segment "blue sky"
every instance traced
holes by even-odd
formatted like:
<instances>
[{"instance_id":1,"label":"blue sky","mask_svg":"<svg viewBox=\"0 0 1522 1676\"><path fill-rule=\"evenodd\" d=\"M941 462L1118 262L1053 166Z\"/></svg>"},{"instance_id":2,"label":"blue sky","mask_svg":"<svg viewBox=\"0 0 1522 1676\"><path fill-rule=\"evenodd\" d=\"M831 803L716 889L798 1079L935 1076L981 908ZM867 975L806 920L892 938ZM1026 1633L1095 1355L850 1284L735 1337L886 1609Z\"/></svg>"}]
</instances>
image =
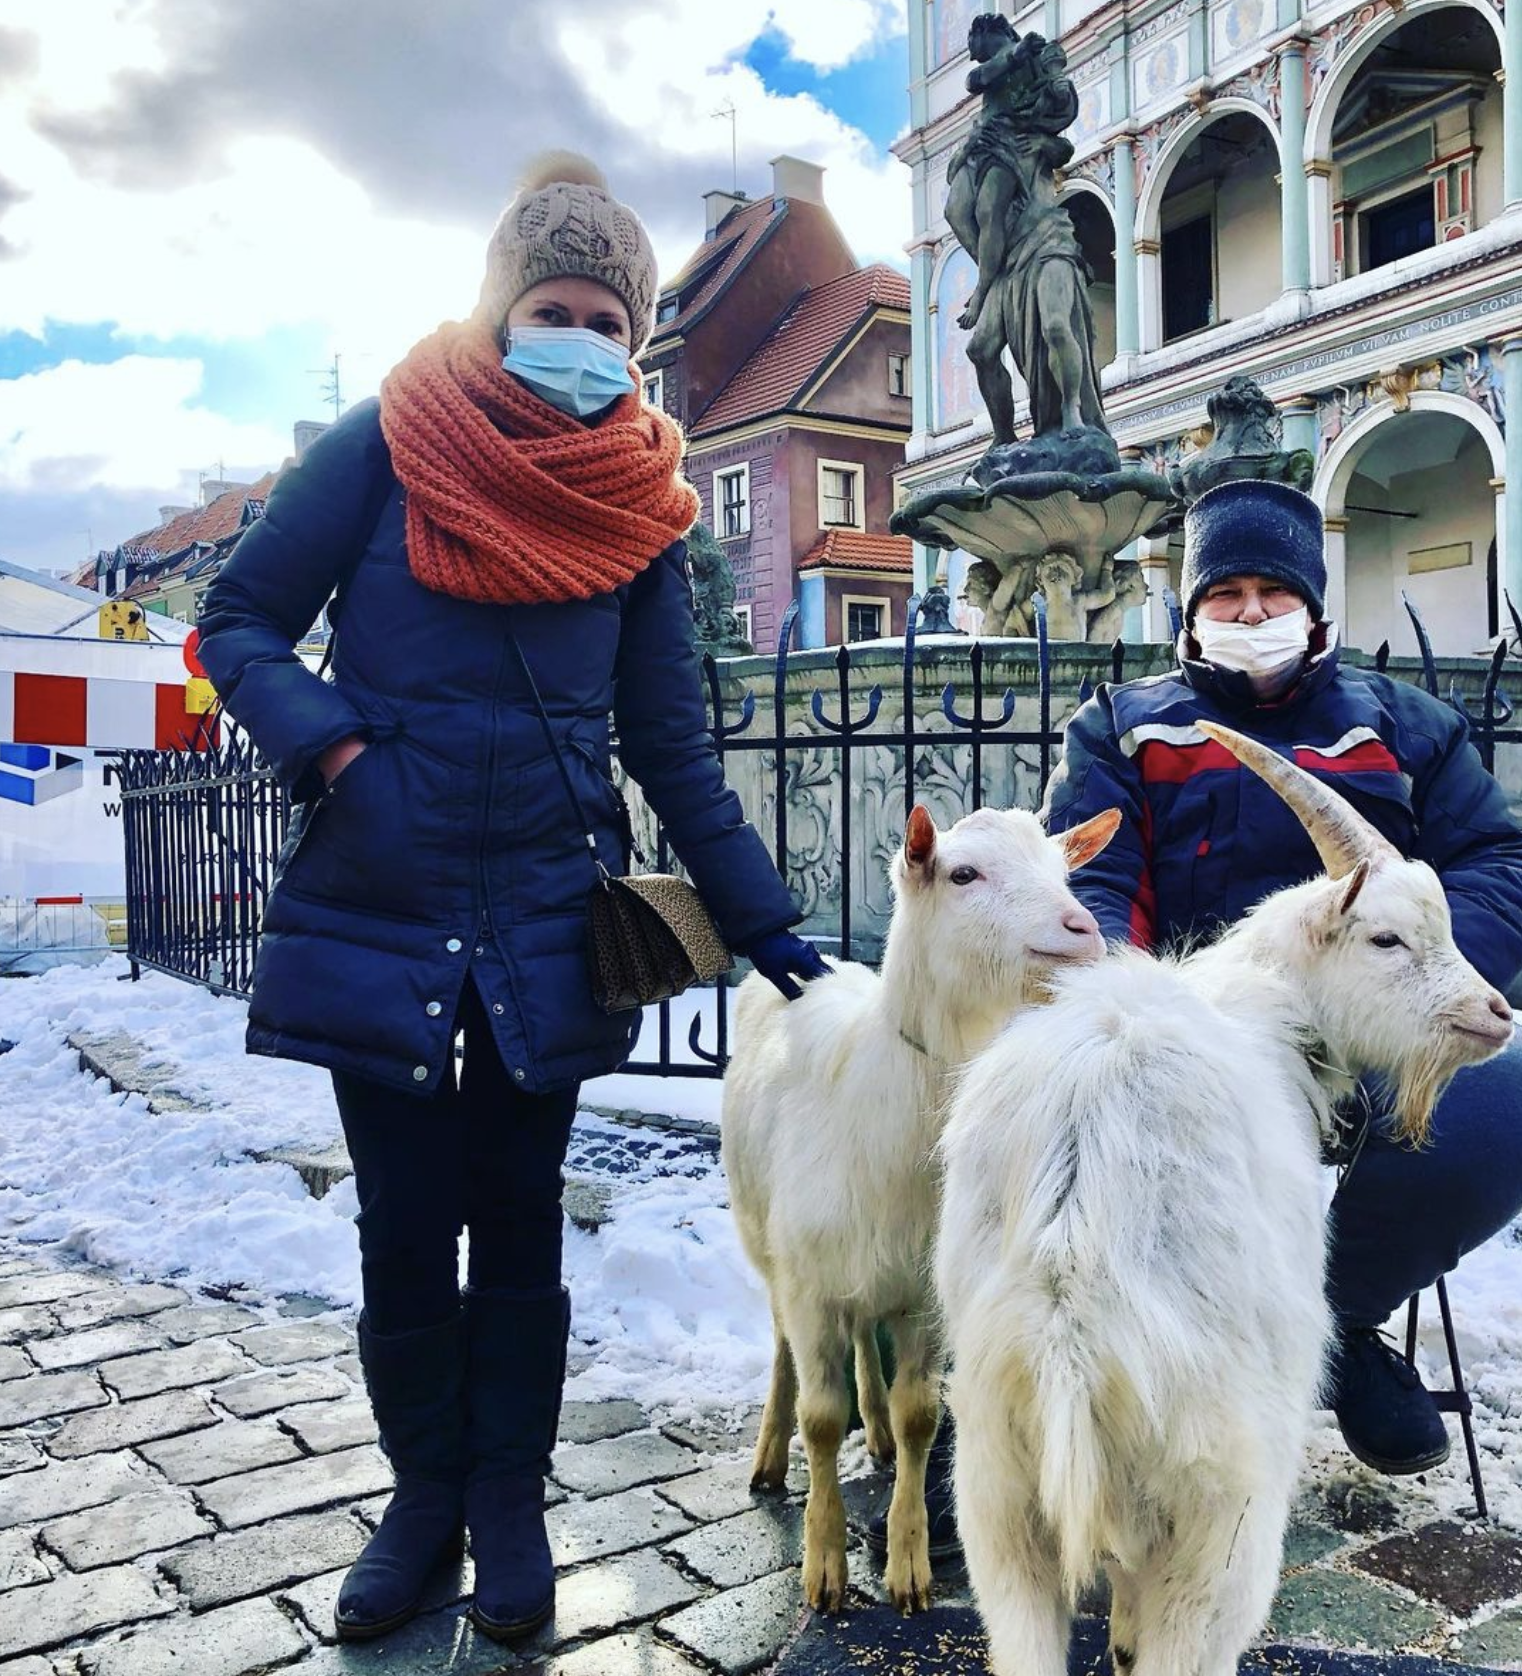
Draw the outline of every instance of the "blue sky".
<instances>
[{"instance_id":1,"label":"blue sky","mask_svg":"<svg viewBox=\"0 0 1522 1676\"><path fill-rule=\"evenodd\" d=\"M744 56L744 62L757 72L769 88L778 93L811 95L851 126L862 131L877 149L884 152L907 123L907 85L909 72L907 38L901 34L880 39L869 52L836 69L823 70L791 53L787 39L773 28L758 38Z\"/></svg>"},{"instance_id":2,"label":"blue sky","mask_svg":"<svg viewBox=\"0 0 1522 1676\"><path fill-rule=\"evenodd\" d=\"M51 570L153 526L159 505L192 501L203 475L251 479L281 464L296 419L325 417L322 370L340 352L346 397L365 396L414 340L473 306L487 235L527 154L549 144L589 151L647 222L663 269L670 273L702 236L702 191L730 183L730 132L709 114L728 100L737 110L740 186L756 197L769 188L769 159L786 152L826 166L826 195L859 259L903 262L909 227L908 174L886 151L907 120L905 0L586 0L574 13L553 0L430 0L427 31L416 29L421 0L263 0L258 8L205 8L201 1L7 0L0 53L0 557Z\"/></svg>"}]
</instances>

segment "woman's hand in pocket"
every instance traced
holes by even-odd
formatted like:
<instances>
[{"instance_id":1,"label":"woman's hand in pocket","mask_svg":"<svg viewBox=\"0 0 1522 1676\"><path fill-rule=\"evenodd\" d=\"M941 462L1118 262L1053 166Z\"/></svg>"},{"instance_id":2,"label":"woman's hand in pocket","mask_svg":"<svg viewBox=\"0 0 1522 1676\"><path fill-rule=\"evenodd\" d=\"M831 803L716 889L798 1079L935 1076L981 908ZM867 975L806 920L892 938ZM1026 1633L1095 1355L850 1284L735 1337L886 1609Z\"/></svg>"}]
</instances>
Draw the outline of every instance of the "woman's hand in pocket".
<instances>
[{"instance_id":1,"label":"woman's hand in pocket","mask_svg":"<svg viewBox=\"0 0 1522 1676\"><path fill-rule=\"evenodd\" d=\"M316 765L327 789L331 789L337 779L350 762L367 748L367 742L356 735L351 735L332 744L319 754Z\"/></svg>"}]
</instances>

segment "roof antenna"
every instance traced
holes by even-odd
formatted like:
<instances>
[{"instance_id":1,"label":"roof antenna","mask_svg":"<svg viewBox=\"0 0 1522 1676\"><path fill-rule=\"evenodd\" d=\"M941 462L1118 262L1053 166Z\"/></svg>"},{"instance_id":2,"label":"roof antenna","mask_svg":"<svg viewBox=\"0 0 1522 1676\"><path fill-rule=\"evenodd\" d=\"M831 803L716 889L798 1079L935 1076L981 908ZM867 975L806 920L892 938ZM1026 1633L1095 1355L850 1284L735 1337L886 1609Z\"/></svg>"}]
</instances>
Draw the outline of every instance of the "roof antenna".
<instances>
[{"instance_id":1,"label":"roof antenna","mask_svg":"<svg viewBox=\"0 0 1522 1676\"><path fill-rule=\"evenodd\" d=\"M737 138L737 111L732 99L726 97L723 104L717 109L710 113L714 119L728 120L731 127L732 170L732 196L738 197Z\"/></svg>"},{"instance_id":2,"label":"roof antenna","mask_svg":"<svg viewBox=\"0 0 1522 1676\"><path fill-rule=\"evenodd\" d=\"M344 404L341 393L340 368L341 355L335 351L331 365L320 369L309 369L310 373L322 375L327 381L320 400L333 404L335 419L342 415Z\"/></svg>"}]
</instances>

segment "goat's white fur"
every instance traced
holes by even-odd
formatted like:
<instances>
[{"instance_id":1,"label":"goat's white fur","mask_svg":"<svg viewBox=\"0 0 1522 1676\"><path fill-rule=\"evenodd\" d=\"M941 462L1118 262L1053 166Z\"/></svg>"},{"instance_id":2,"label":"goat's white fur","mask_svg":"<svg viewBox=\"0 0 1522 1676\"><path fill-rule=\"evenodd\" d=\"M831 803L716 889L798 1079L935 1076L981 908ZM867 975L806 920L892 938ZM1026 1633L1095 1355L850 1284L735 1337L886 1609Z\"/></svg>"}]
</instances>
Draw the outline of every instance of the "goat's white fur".
<instances>
[{"instance_id":1,"label":"goat's white fur","mask_svg":"<svg viewBox=\"0 0 1522 1676\"><path fill-rule=\"evenodd\" d=\"M1351 1073L1379 1069L1414 1090L1410 1127L1455 1068L1496 1051L1506 1038L1495 993L1455 950L1441 885L1426 866L1390 859L1339 883L1324 878L1278 893L1214 945L1178 962L1129 953L1057 979L1052 1005L1013 1022L962 1078L943 1138L944 1200L934 1268L953 1361L947 1392L957 1423L955 1482L959 1525L997 1676L1062 1676L1073 1600L1080 1583L1106 1561L1113 1593L1111 1641L1117 1671L1133 1676L1227 1676L1265 1618L1277 1584L1283 1532L1317 1392L1327 1331L1318 1127ZM1398 951L1371 942L1393 930L1404 939Z\"/></svg>"},{"instance_id":2,"label":"goat's white fur","mask_svg":"<svg viewBox=\"0 0 1522 1676\"><path fill-rule=\"evenodd\" d=\"M781 1487L796 1416L811 1468L805 1527L804 1590L809 1603L826 1611L842 1604L846 1585L846 1531L835 1461L850 1412L844 1366L855 1345L858 1396L871 1452L899 1463L889 1522L888 1590L902 1610L928 1605L930 1578L924 1495L925 1458L938 1422L941 1355L928 1274L939 1187L931 1164L949 1075L989 1039L1023 1001L1042 995L1055 959L1095 959L1102 951L1096 926L1067 889L1066 867L1098 849L1115 828L1112 816L1053 841L1028 813L980 811L942 834L916 809L906 847L892 864L896 903L880 975L846 962L790 1004L756 976L740 987L736 1008L736 1051L725 1080L722 1152L741 1241L768 1286L776 1332L773 1377L755 1456L754 1487ZM880 1322L892 1331L897 1369L891 1391L885 1390L873 1332Z\"/></svg>"}]
</instances>

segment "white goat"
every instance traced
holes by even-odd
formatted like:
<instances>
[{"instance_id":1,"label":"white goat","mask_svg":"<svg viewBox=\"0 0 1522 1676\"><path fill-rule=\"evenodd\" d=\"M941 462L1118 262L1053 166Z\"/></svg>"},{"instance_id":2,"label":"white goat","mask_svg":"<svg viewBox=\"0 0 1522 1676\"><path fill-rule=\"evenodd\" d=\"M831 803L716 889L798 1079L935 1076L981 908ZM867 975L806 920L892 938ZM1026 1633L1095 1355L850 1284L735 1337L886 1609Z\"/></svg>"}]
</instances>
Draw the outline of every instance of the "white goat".
<instances>
[{"instance_id":1,"label":"white goat","mask_svg":"<svg viewBox=\"0 0 1522 1676\"><path fill-rule=\"evenodd\" d=\"M1420 1140L1437 1094L1457 1069L1496 1053L1512 1033L1508 1006L1456 951L1440 881L1426 865L1406 861L1338 796L1260 744L1200 723L1280 792L1306 825L1330 874L1275 894L1214 945L1178 962L1132 953L1060 977L1051 1006L1011 1024L961 1080L942 1142L946 1182L934 1274L947 1321L958 1521L997 1676L1064 1676L1075 1590L1104 1561L1112 1582L1111 1650L1116 1671L1131 1676L1228 1676L1266 1617L1279 1575L1283 1532L1317 1391L1329 1321L1323 1294L1323 1223L1317 1128L1354 1073L1383 1072L1396 1086L1400 1128Z\"/></svg>"},{"instance_id":2,"label":"white goat","mask_svg":"<svg viewBox=\"0 0 1522 1676\"><path fill-rule=\"evenodd\" d=\"M880 975L847 963L787 1004L765 980L752 976L737 992L735 1053L724 1084L723 1156L741 1242L768 1285L775 1331L774 1367L754 1461L753 1488L782 1486L795 1419L799 1420L811 1474L805 1524L804 1593L816 1609L837 1610L846 1591L846 1528L836 1460L851 1412L846 1363L855 1345L858 1397L872 1454L898 1460L889 1524L886 1582L893 1602L906 1612L929 1605L930 1569L924 1490L926 1455L937 1426L942 1361L928 1274L939 1186L932 1166L948 1077L1024 1003L1041 998L1054 967L1102 955L1098 925L1067 889L1066 873L1103 848L1120 820L1113 810L1053 841L1030 813L980 811L940 833L923 807L915 807L891 873L896 901ZM892 1331L897 1369L891 1393L885 1389L873 1331L880 1321Z\"/></svg>"}]
</instances>

